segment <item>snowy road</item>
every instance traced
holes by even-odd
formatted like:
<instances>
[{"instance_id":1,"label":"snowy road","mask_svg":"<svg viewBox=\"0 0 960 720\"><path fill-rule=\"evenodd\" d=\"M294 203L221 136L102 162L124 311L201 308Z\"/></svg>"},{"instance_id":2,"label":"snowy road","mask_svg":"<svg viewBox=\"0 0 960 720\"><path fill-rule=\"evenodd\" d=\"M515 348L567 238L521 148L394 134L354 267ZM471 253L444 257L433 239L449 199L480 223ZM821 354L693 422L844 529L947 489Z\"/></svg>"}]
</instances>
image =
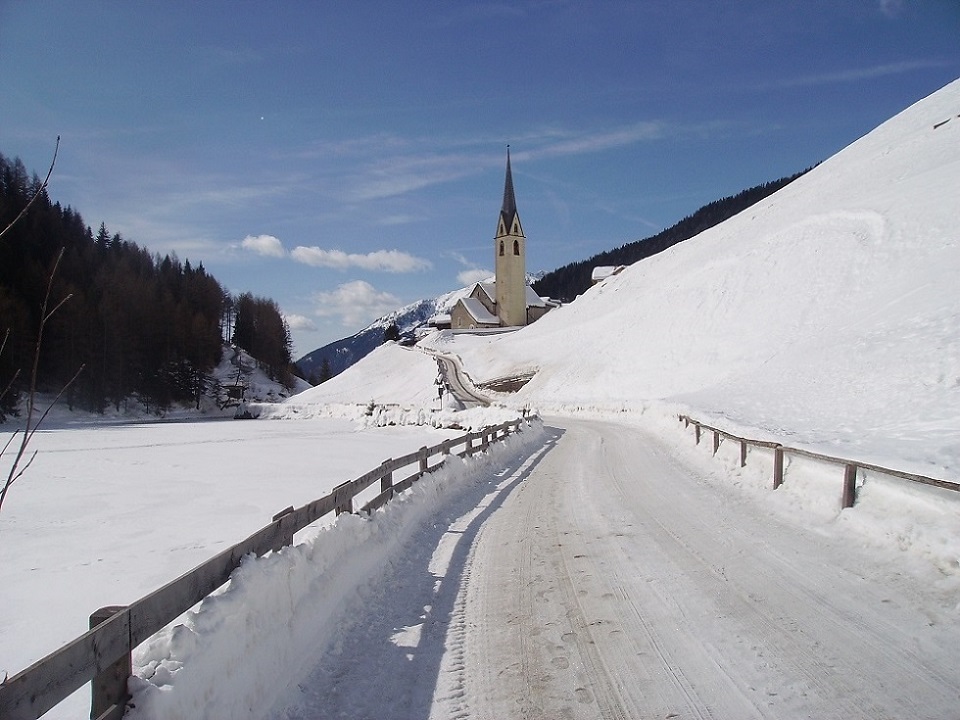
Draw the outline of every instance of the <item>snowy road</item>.
<instances>
[{"instance_id":1,"label":"snowy road","mask_svg":"<svg viewBox=\"0 0 960 720\"><path fill-rule=\"evenodd\" d=\"M551 444L531 458L520 458L502 475L459 497L434 524L420 533L380 587L380 596L367 598L337 647L330 649L307 680L294 687L275 717L520 718L952 718L960 715L960 632L953 607L934 613L924 591L896 567L880 567L876 556L763 514L759 505L705 482L654 437L622 424L566 420L550 422Z\"/></svg>"}]
</instances>

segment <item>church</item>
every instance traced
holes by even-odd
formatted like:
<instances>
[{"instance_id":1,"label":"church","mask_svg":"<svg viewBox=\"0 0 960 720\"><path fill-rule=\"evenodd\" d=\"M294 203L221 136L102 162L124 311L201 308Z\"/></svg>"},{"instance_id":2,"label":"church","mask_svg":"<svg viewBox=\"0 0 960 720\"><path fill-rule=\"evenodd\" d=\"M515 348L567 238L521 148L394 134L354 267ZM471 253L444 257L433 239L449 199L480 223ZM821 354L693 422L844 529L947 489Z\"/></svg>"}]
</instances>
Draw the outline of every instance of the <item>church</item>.
<instances>
[{"instance_id":1,"label":"church","mask_svg":"<svg viewBox=\"0 0 960 720\"><path fill-rule=\"evenodd\" d=\"M525 326L542 317L555 304L538 296L526 282L526 239L518 213L512 177L510 154L508 145L503 199L494 240L495 282L475 283L468 297L459 300L450 313L450 328L455 329L469 329Z\"/></svg>"}]
</instances>

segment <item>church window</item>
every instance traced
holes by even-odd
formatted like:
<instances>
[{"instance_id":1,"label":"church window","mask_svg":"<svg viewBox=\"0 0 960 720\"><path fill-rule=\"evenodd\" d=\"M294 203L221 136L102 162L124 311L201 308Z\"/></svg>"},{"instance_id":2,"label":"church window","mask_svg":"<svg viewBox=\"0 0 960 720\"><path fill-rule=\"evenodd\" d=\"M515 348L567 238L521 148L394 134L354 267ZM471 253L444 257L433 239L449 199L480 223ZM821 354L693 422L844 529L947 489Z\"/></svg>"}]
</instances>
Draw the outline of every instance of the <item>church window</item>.
<instances>
[{"instance_id":1,"label":"church window","mask_svg":"<svg viewBox=\"0 0 960 720\"><path fill-rule=\"evenodd\" d=\"M504 256L504 242L500 240L499 249L499 254L500 256Z\"/></svg>"},{"instance_id":2,"label":"church window","mask_svg":"<svg viewBox=\"0 0 960 720\"><path fill-rule=\"evenodd\" d=\"M517 234L518 232L518 225L515 223L514 222L513 229L513 234Z\"/></svg>"},{"instance_id":3,"label":"church window","mask_svg":"<svg viewBox=\"0 0 960 720\"><path fill-rule=\"evenodd\" d=\"M513 244L513 254L518 256L520 254L519 247L519 243L516 239Z\"/></svg>"}]
</instances>

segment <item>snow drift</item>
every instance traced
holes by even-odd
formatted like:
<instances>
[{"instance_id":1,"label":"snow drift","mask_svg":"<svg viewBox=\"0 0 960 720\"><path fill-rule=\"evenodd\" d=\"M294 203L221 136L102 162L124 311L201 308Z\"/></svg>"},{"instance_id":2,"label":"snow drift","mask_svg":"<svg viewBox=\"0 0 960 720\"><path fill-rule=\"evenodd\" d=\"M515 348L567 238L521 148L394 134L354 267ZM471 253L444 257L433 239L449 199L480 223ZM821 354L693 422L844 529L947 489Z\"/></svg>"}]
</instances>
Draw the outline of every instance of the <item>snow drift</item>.
<instances>
[{"instance_id":1,"label":"snow drift","mask_svg":"<svg viewBox=\"0 0 960 720\"><path fill-rule=\"evenodd\" d=\"M443 467L426 477L370 516L344 515L305 541L258 559L249 556L224 588L206 599L185 621L155 635L136 651L137 675L131 682L134 708L125 717L183 719L204 717L259 718L269 711L280 693L296 681L295 672L306 672L319 649L334 643L350 622L351 612L377 595L381 574L423 527L432 525L438 514L459 496L489 492L486 482L512 457L520 456L542 443L543 427L538 422L492 446L486 453L469 458L449 457Z\"/></svg>"}]
</instances>

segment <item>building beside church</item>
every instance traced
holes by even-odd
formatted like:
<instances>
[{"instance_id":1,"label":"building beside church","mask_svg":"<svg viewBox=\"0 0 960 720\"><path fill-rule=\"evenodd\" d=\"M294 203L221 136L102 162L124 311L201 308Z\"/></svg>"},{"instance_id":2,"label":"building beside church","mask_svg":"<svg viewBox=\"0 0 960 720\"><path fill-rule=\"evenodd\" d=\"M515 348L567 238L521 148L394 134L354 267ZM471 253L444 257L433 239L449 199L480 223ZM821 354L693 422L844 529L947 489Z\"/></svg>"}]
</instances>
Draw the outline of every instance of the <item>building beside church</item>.
<instances>
[{"instance_id":1,"label":"building beside church","mask_svg":"<svg viewBox=\"0 0 960 720\"><path fill-rule=\"evenodd\" d=\"M450 325L452 329L468 329L525 326L542 317L554 304L538 296L526 282L525 258L526 254L526 239L517 209L508 145L503 199L494 239L495 279L494 283L476 283L467 298L460 299L450 313Z\"/></svg>"}]
</instances>

